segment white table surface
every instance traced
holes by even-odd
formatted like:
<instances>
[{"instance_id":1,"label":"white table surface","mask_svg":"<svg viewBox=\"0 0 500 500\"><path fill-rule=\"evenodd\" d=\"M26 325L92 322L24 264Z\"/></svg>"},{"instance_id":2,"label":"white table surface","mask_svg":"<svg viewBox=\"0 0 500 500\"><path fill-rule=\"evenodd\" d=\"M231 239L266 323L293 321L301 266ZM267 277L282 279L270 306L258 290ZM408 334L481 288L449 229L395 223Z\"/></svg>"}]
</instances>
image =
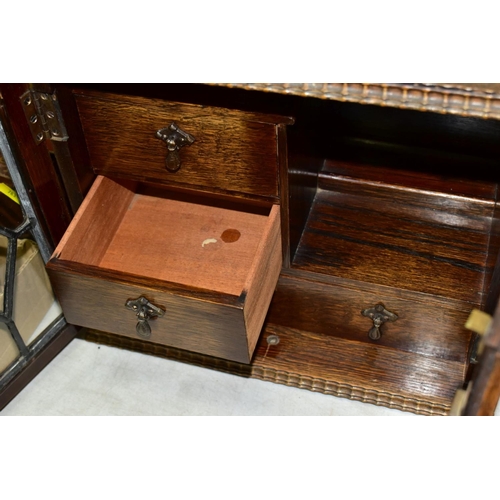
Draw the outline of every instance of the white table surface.
<instances>
[{"instance_id":1,"label":"white table surface","mask_svg":"<svg viewBox=\"0 0 500 500\"><path fill-rule=\"evenodd\" d=\"M178 362L75 339L2 411L0 415L234 415L256 416L261 415L279 416L288 415L317 416L349 415L414 416L409 413L268 382L223 373Z\"/></svg>"}]
</instances>

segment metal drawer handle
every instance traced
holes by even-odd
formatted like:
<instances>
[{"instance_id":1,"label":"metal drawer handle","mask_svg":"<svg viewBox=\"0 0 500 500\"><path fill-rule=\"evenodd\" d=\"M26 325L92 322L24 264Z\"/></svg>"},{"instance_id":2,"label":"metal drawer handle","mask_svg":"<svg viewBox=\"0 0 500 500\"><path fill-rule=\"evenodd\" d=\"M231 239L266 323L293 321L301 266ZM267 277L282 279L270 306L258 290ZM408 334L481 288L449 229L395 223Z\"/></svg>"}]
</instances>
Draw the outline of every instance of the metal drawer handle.
<instances>
[{"instance_id":1,"label":"metal drawer handle","mask_svg":"<svg viewBox=\"0 0 500 500\"><path fill-rule=\"evenodd\" d=\"M373 307L364 310L360 313L364 316L373 319L373 327L369 331L368 335L370 339L375 340L379 340L381 336L381 331L380 329L383 324L388 321L392 322L397 320L398 316L390 311L386 310L383 304L378 304Z\"/></svg>"},{"instance_id":2,"label":"metal drawer handle","mask_svg":"<svg viewBox=\"0 0 500 500\"><path fill-rule=\"evenodd\" d=\"M166 168L171 172L175 172L179 170L181 166L180 154L179 151L183 146L192 144L195 140L193 136L182 130L173 122L170 126L160 129L156 132L156 137L162 140L166 143L167 147Z\"/></svg>"},{"instance_id":3,"label":"metal drawer handle","mask_svg":"<svg viewBox=\"0 0 500 500\"><path fill-rule=\"evenodd\" d=\"M135 312L138 319L138 322L136 326L136 331L139 336L145 339L151 338L151 328L148 321L164 315L165 311L151 303L143 295L137 299L131 299L126 301L125 306L126 308Z\"/></svg>"}]
</instances>

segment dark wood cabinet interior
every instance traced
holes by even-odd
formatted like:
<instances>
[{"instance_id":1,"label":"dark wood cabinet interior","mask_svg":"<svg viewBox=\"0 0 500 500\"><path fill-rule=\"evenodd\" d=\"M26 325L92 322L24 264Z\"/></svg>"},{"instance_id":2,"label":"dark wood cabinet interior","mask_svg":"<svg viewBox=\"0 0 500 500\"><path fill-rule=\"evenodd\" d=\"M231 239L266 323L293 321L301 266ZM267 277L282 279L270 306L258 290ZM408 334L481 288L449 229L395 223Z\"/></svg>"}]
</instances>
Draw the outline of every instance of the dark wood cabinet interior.
<instances>
[{"instance_id":1,"label":"dark wood cabinet interior","mask_svg":"<svg viewBox=\"0 0 500 500\"><path fill-rule=\"evenodd\" d=\"M6 113L27 175L33 184L34 202L56 247L99 174L112 179L137 179L151 191L162 185L183 197L209 196L227 202L238 198L256 207L275 206L280 210L281 270L270 304L257 306L269 309L249 362L221 354L227 349L182 348L190 343L160 342L90 325L80 332L86 339L175 359L234 373L427 415L449 414L457 390L465 388L472 377L485 387L497 363L495 333L488 335L483 352L489 368L475 364L479 336L464 326L473 308L495 315L500 290L498 190L500 159L500 121L451 112L436 112L259 91L218 85L185 84L147 85L55 85L46 86L3 85L1 89ZM57 96L69 138L65 141L46 140L38 146L33 143L19 97L28 90ZM184 167L176 174L165 170L166 146L154 138L155 127L166 126L169 117L196 137L195 122L199 128L199 140L180 152ZM481 393L489 402L488 413L499 392L490 386ZM73 300L70 316L77 317Z\"/></svg>"}]
</instances>

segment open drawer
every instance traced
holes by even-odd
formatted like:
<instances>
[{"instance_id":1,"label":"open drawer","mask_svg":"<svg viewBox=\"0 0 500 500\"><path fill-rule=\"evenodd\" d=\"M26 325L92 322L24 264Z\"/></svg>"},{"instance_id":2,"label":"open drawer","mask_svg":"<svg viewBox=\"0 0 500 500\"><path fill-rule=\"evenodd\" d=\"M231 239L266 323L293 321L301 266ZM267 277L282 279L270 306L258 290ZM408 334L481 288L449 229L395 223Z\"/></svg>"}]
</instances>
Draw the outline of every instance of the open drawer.
<instances>
[{"instance_id":1,"label":"open drawer","mask_svg":"<svg viewBox=\"0 0 500 500\"><path fill-rule=\"evenodd\" d=\"M279 205L260 206L251 204L183 194L128 181L117 181L99 175L48 264L48 270L68 323L109 332L245 363L250 363L280 272L282 261Z\"/></svg>"}]
</instances>

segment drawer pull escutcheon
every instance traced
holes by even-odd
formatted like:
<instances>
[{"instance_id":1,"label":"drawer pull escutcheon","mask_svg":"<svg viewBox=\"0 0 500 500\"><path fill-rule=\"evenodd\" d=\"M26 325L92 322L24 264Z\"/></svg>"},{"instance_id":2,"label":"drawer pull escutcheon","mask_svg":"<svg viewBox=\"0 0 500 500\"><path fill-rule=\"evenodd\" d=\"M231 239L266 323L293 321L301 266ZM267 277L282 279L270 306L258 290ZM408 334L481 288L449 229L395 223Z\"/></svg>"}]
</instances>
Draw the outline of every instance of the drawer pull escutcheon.
<instances>
[{"instance_id":1,"label":"drawer pull escutcheon","mask_svg":"<svg viewBox=\"0 0 500 500\"><path fill-rule=\"evenodd\" d=\"M156 306L150 302L143 296L142 296L137 299L131 299L126 301L125 306L126 308L135 312L138 319L136 327L136 331L139 336L145 339L149 339L151 335L151 328L148 321L164 315L165 311L159 307Z\"/></svg>"},{"instance_id":2,"label":"drawer pull escutcheon","mask_svg":"<svg viewBox=\"0 0 500 500\"><path fill-rule=\"evenodd\" d=\"M175 172L179 170L181 166L180 154L179 151L183 146L192 144L195 140L193 136L182 130L173 122L170 126L160 129L156 133L156 137L162 140L166 143L167 147L166 167L168 171Z\"/></svg>"},{"instance_id":3,"label":"drawer pull escutcheon","mask_svg":"<svg viewBox=\"0 0 500 500\"><path fill-rule=\"evenodd\" d=\"M378 304L373 307L364 310L360 313L364 316L373 319L373 327L369 331L368 335L370 339L375 340L379 340L381 336L381 332L380 329L383 324L388 321L392 322L397 320L398 316L390 311L386 310L383 304Z\"/></svg>"}]
</instances>

